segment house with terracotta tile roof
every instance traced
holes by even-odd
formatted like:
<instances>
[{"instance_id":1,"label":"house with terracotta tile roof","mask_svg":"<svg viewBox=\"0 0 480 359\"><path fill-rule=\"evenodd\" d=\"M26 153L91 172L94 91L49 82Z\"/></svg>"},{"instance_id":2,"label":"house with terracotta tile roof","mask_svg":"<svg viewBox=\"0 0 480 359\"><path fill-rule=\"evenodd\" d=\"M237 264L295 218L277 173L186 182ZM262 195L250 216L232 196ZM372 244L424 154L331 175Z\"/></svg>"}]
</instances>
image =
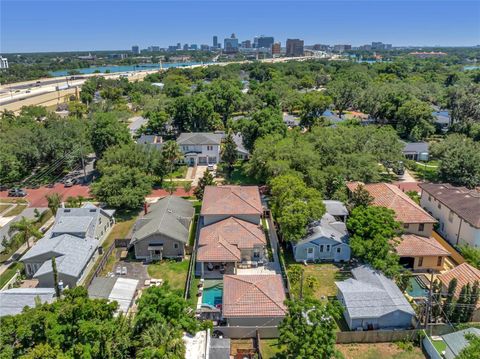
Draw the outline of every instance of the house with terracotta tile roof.
<instances>
[{"instance_id":1,"label":"house with terracotta tile roof","mask_svg":"<svg viewBox=\"0 0 480 359\"><path fill-rule=\"evenodd\" d=\"M467 245L475 247L480 247L480 192L477 190L470 190L464 187L457 187L447 184L422 183L420 186L422 190L420 204L424 208L434 217L438 220L439 224L438 230L443 237L449 242L454 245Z\"/></svg>"},{"instance_id":2,"label":"house with terracotta tile roof","mask_svg":"<svg viewBox=\"0 0 480 359\"><path fill-rule=\"evenodd\" d=\"M451 255L445 248L432 237L424 237L412 234L405 234L396 240L397 244L395 249L400 258L400 263L406 267L415 271L427 271L431 269L437 271L443 270L444 266L444 259Z\"/></svg>"},{"instance_id":3,"label":"house with terracotta tile roof","mask_svg":"<svg viewBox=\"0 0 480 359\"><path fill-rule=\"evenodd\" d=\"M224 274L236 274L237 264L241 262L246 263L263 263L266 259L266 241L265 234L261 225L253 223L233 217L228 218L201 228L198 241L197 254L197 260L200 264L201 276L204 277L205 271L213 271L214 267L219 265L220 270L217 274L221 276Z\"/></svg>"},{"instance_id":4,"label":"house with terracotta tile roof","mask_svg":"<svg viewBox=\"0 0 480 359\"><path fill-rule=\"evenodd\" d=\"M259 188L256 186L207 186L205 189L201 211L200 215L203 221L203 225L208 225L223 220L232 216L251 223L259 224L263 212L263 208L260 197Z\"/></svg>"},{"instance_id":5,"label":"house with terracotta tile roof","mask_svg":"<svg viewBox=\"0 0 480 359\"><path fill-rule=\"evenodd\" d=\"M282 321L286 314L287 310L285 303L286 298L283 283L281 275L224 275L223 303L222 306L223 317L226 319L229 326L276 326Z\"/></svg>"},{"instance_id":6,"label":"house with terracotta tile roof","mask_svg":"<svg viewBox=\"0 0 480 359\"><path fill-rule=\"evenodd\" d=\"M455 296L458 300L462 287L468 284L473 285L476 281L480 282L480 270L465 262L454 268L437 276L437 278L442 284L442 292L447 292L450 282L453 278L457 278L457 284L455 294ZM476 322L480 321L480 300L473 314L472 321Z\"/></svg>"},{"instance_id":7,"label":"house with terracotta tile roof","mask_svg":"<svg viewBox=\"0 0 480 359\"><path fill-rule=\"evenodd\" d=\"M426 237L430 237L433 230L433 226L437 221L416 203L406 194L393 184L387 183L375 183L371 184L364 184L364 187L374 199L372 204L376 206L381 206L391 209L395 212L397 221L401 222L406 233L414 234ZM351 194L362 183L358 182L350 182L346 184Z\"/></svg>"}]
</instances>

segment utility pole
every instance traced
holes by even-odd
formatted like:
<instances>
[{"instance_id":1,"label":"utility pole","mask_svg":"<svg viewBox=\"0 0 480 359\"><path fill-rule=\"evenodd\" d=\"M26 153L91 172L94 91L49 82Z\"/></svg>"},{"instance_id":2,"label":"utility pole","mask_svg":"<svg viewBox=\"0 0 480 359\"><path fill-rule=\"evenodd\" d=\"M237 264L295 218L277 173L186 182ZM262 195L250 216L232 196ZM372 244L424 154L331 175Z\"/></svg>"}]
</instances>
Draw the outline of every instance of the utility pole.
<instances>
[{"instance_id":1,"label":"utility pole","mask_svg":"<svg viewBox=\"0 0 480 359\"><path fill-rule=\"evenodd\" d=\"M83 170L84 176L83 183L85 184L87 180L86 170L85 167L85 163L83 151L83 144L81 140L80 142L80 149L81 159Z\"/></svg>"},{"instance_id":2,"label":"utility pole","mask_svg":"<svg viewBox=\"0 0 480 359\"><path fill-rule=\"evenodd\" d=\"M303 269L301 275L300 290L300 300L304 299L303 298L303 288L304 276L304 272Z\"/></svg>"}]
</instances>

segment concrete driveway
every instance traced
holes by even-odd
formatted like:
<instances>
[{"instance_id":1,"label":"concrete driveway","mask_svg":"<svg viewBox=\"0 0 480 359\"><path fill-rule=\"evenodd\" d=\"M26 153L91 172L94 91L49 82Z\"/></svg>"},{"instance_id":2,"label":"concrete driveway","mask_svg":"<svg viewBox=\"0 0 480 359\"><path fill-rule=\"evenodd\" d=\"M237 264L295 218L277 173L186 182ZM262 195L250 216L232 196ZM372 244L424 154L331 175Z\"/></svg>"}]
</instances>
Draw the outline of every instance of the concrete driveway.
<instances>
[{"instance_id":1,"label":"concrete driveway","mask_svg":"<svg viewBox=\"0 0 480 359\"><path fill-rule=\"evenodd\" d=\"M193 179L192 183L192 187L196 187L198 184L199 179L203 177L206 170L207 170L207 166L199 165L196 170L195 176Z\"/></svg>"}]
</instances>

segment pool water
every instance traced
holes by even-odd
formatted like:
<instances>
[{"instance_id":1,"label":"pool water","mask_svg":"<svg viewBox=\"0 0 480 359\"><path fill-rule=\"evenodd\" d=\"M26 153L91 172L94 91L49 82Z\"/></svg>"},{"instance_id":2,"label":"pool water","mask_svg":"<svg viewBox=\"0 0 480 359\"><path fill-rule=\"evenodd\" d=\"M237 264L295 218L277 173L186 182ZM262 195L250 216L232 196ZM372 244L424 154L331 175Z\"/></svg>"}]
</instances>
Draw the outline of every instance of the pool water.
<instances>
[{"instance_id":1,"label":"pool water","mask_svg":"<svg viewBox=\"0 0 480 359\"><path fill-rule=\"evenodd\" d=\"M418 280L415 276L411 278L410 277L410 281L411 289L407 290L407 292L410 296L415 298L422 297L427 297L428 293L428 290L420 283L419 278Z\"/></svg>"},{"instance_id":2,"label":"pool water","mask_svg":"<svg viewBox=\"0 0 480 359\"><path fill-rule=\"evenodd\" d=\"M202 303L204 304L208 304L212 306L215 306L222 303L223 290L223 286L222 284L218 284L211 287L206 288L203 290L203 294Z\"/></svg>"}]
</instances>

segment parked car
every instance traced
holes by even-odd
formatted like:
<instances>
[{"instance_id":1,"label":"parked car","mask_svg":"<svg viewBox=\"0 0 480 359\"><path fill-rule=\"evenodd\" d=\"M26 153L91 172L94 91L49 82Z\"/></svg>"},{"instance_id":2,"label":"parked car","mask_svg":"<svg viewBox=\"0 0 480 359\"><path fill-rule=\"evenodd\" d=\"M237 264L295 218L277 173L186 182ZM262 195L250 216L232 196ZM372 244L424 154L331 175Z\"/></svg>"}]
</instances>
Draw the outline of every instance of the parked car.
<instances>
[{"instance_id":1,"label":"parked car","mask_svg":"<svg viewBox=\"0 0 480 359\"><path fill-rule=\"evenodd\" d=\"M64 185L66 187L71 187L77 183L77 180L73 178L72 178L65 180Z\"/></svg>"},{"instance_id":2,"label":"parked car","mask_svg":"<svg viewBox=\"0 0 480 359\"><path fill-rule=\"evenodd\" d=\"M214 165L213 164L209 164L207 167L207 170L211 172L215 171L214 170Z\"/></svg>"},{"instance_id":3,"label":"parked car","mask_svg":"<svg viewBox=\"0 0 480 359\"><path fill-rule=\"evenodd\" d=\"M23 190L19 188L13 188L8 191L8 196L11 197L25 197L27 195L26 191Z\"/></svg>"}]
</instances>

